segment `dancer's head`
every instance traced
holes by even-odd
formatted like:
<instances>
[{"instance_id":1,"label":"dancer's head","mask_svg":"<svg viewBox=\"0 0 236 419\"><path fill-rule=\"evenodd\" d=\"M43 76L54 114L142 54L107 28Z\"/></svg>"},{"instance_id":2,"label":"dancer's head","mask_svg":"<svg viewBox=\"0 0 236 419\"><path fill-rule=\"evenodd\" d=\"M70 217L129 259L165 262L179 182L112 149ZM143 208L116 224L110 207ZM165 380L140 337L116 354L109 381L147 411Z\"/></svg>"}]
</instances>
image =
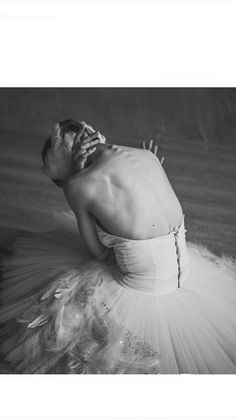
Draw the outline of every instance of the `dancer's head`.
<instances>
[{"instance_id":1,"label":"dancer's head","mask_svg":"<svg viewBox=\"0 0 236 419\"><path fill-rule=\"evenodd\" d=\"M57 186L62 187L63 180L69 175L71 167L71 152L75 135L81 131L84 127L83 123L68 119L60 122L53 127L52 132L50 136L45 142L42 150L43 170L52 180Z\"/></svg>"},{"instance_id":2,"label":"dancer's head","mask_svg":"<svg viewBox=\"0 0 236 419\"><path fill-rule=\"evenodd\" d=\"M78 122L70 119L60 122L54 126L50 137L45 142L42 150L43 170L53 181L56 184L61 187L63 186L63 180L67 178L70 175L71 167L72 149L74 141L76 135L82 131L84 131L83 136L87 137L86 136L96 131L93 128L84 122ZM99 135L100 142L106 142L105 138L100 134Z\"/></svg>"}]
</instances>

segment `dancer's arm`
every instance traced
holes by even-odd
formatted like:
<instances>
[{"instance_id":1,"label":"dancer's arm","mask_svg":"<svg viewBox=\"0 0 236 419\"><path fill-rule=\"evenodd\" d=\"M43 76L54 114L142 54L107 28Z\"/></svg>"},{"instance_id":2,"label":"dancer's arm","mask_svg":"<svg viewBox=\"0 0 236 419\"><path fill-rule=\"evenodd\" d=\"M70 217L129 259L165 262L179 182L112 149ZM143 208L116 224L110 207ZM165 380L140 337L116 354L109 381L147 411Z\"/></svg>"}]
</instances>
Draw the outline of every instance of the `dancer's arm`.
<instances>
[{"instance_id":1,"label":"dancer's arm","mask_svg":"<svg viewBox=\"0 0 236 419\"><path fill-rule=\"evenodd\" d=\"M96 145L99 143L105 143L106 139L99 131L95 131L94 129L84 122L82 122L83 126L81 130L77 134L74 140L74 143L72 149L72 163L74 167L77 171L84 170L85 166L88 156L93 153L96 149Z\"/></svg>"},{"instance_id":2,"label":"dancer's arm","mask_svg":"<svg viewBox=\"0 0 236 419\"><path fill-rule=\"evenodd\" d=\"M84 169L88 156L93 153L96 149L96 145L100 142L99 138L98 138L100 134L98 131L90 134L85 137L84 135L85 127L83 127L83 129L76 135L72 149L72 166L73 170L80 171Z\"/></svg>"},{"instance_id":3,"label":"dancer's arm","mask_svg":"<svg viewBox=\"0 0 236 419\"><path fill-rule=\"evenodd\" d=\"M85 245L93 257L99 261L103 261L108 257L109 249L103 245L99 239L97 234L93 223L91 214L87 210L86 208L81 208L77 217L78 226L80 231L81 237Z\"/></svg>"},{"instance_id":4,"label":"dancer's arm","mask_svg":"<svg viewBox=\"0 0 236 419\"><path fill-rule=\"evenodd\" d=\"M78 182L75 191L73 188L65 190L65 194L67 201L70 206L76 217L81 237L86 247L93 257L100 261L105 260L109 253L109 249L104 246L100 241L94 226L92 216L88 209L91 204L91 189L87 185L82 182Z\"/></svg>"}]
</instances>

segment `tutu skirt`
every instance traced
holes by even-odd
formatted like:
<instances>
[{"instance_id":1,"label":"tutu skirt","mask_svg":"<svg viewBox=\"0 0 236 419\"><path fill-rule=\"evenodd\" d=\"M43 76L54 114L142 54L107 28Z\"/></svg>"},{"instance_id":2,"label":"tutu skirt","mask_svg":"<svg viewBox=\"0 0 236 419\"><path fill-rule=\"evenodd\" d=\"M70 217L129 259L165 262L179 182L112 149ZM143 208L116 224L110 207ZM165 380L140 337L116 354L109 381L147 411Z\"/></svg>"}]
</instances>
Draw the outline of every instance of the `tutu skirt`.
<instances>
[{"instance_id":1,"label":"tutu skirt","mask_svg":"<svg viewBox=\"0 0 236 419\"><path fill-rule=\"evenodd\" d=\"M189 275L182 287L173 292L161 296L125 287L115 280L115 273L118 268L114 259L102 264L93 260L85 250L81 242L75 218L69 213L61 213L51 219L49 231L30 238L18 238L13 247L13 254L5 259L3 265L0 318L1 324L1 354L11 366L14 373L51 373L148 374L210 373L225 374L236 373L236 264L233 259L216 256L203 247L188 243L189 265Z\"/></svg>"}]
</instances>

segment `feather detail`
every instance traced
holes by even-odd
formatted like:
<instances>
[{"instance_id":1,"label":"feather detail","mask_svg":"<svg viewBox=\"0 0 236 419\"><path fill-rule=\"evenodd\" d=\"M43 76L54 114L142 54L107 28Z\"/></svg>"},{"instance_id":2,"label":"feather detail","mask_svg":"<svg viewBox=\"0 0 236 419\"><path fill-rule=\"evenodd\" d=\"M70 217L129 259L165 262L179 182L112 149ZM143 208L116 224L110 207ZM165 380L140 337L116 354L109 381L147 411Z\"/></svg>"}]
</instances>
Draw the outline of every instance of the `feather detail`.
<instances>
[{"instance_id":1,"label":"feather detail","mask_svg":"<svg viewBox=\"0 0 236 419\"><path fill-rule=\"evenodd\" d=\"M47 300L52 294L52 290L50 289L48 290L44 293L40 299L42 301Z\"/></svg>"},{"instance_id":2,"label":"feather detail","mask_svg":"<svg viewBox=\"0 0 236 419\"><path fill-rule=\"evenodd\" d=\"M56 299L60 299L67 296L67 297L71 294L72 296L73 292L73 291L78 283L78 281L76 282L70 286L65 283L63 287L62 285L61 287L56 289L54 293L54 295Z\"/></svg>"},{"instance_id":3,"label":"feather detail","mask_svg":"<svg viewBox=\"0 0 236 419\"><path fill-rule=\"evenodd\" d=\"M7 262L4 268L4 279L3 300L8 303L0 313L0 322L9 321L17 319L18 325L14 330L14 338L6 342L4 353L8 356L16 371L22 373L42 373L101 374L133 372L144 369L145 364L149 368L149 360L143 358L153 354L145 348L138 358L138 352L141 345L133 336L124 336L123 332L109 324L108 319L112 312L112 304L106 291L106 278L111 276L111 267L93 260L82 246L77 230L75 217L69 213L58 214L45 222L46 233L30 238L19 238L15 245L15 253Z\"/></svg>"},{"instance_id":4,"label":"feather detail","mask_svg":"<svg viewBox=\"0 0 236 419\"><path fill-rule=\"evenodd\" d=\"M47 323L48 321L48 315L46 314L42 314L33 321L30 323L29 323L27 327L29 328L33 328L41 326Z\"/></svg>"}]
</instances>

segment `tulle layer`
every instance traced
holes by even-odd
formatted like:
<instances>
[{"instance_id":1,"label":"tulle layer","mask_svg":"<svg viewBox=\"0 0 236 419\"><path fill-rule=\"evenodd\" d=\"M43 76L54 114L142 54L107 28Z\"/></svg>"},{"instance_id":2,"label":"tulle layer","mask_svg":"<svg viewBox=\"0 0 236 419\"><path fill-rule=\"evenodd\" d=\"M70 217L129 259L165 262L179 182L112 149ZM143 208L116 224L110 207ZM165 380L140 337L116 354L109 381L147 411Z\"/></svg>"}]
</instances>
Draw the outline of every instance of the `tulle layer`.
<instances>
[{"instance_id":1,"label":"tulle layer","mask_svg":"<svg viewBox=\"0 0 236 419\"><path fill-rule=\"evenodd\" d=\"M233 260L217 257L204 248L191 244L187 245L190 260L189 275L182 288L162 296L123 287L115 279L117 265L113 262L107 264L94 262L83 249L73 216L67 213L58 215L54 227L50 219L51 232L27 239L19 238L15 243L13 256L5 260L3 288L1 293L2 305L0 316L2 325L1 336L1 350L7 361L13 365L15 372L26 373L203 373L236 373L236 265Z\"/></svg>"},{"instance_id":2,"label":"tulle layer","mask_svg":"<svg viewBox=\"0 0 236 419\"><path fill-rule=\"evenodd\" d=\"M123 324L127 329L131 329L151 345L160 355L160 373L211 373L224 374L236 372L236 300L235 265L228 260L215 258L205 249L192 245L188 248L190 259L190 274L183 287L169 294L160 297L133 291L119 287L114 281L107 281L106 291L113 305L119 323Z\"/></svg>"}]
</instances>

